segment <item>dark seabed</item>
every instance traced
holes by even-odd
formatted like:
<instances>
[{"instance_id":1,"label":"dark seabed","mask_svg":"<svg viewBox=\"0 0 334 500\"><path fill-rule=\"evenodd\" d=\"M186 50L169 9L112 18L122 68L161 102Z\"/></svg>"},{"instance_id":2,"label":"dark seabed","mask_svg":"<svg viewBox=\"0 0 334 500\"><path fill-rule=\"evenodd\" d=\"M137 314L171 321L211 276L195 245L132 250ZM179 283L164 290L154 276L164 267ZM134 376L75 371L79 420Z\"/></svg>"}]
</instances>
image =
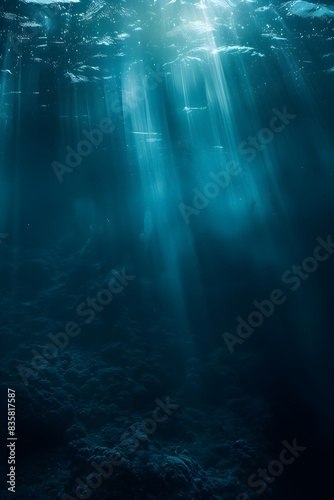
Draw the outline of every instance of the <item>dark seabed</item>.
<instances>
[{"instance_id":1,"label":"dark seabed","mask_svg":"<svg viewBox=\"0 0 334 500\"><path fill-rule=\"evenodd\" d=\"M334 2L265 0L2 0L0 8L1 37L0 88L0 209L1 328L0 343L1 498L23 500L266 500L321 500L334 498L333 311L334 231L333 162Z\"/></svg>"}]
</instances>

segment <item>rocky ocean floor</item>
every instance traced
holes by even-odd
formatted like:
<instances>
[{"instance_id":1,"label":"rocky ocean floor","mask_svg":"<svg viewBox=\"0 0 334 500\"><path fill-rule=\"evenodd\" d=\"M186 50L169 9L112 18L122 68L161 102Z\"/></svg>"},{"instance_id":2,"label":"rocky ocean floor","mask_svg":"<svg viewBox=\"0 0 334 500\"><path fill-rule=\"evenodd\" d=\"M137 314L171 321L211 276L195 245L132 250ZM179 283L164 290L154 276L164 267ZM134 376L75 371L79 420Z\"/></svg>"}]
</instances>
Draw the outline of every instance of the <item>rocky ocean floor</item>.
<instances>
[{"instance_id":1,"label":"rocky ocean floor","mask_svg":"<svg viewBox=\"0 0 334 500\"><path fill-rule=\"evenodd\" d=\"M105 285L111 262L101 260L98 264L89 249L80 255L42 250L14 250L2 244L2 288L12 291L3 298L1 342L1 392L6 394L8 386L16 391L18 455L16 499L34 500L82 498L115 499L235 499L244 492L254 499L256 495L247 487L247 478L257 465L268 462L269 440L264 439L271 412L263 399L247 394L240 382L240 359L232 356L220 345L214 350L196 354L196 339L182 338L170 317L152 300L143 312L140 280L134 280L88 323L76 315L76 307L89 296L94 297ZM61 347L51 361L40 353L53 353L43 348L51 342L47 334L61 332L69 321L76 321L80 328L80 334L65 341L57 336ZM243 361L244 370L251 369L256 360L245 357ZM1 489L6 489L4 466L1 475ZM15 284L10 271L14 265L17 270ZM12 493L6 491L1 498L12 498ZM7 411L1 397L2 415Z\"/></svg>"}]
</instances>

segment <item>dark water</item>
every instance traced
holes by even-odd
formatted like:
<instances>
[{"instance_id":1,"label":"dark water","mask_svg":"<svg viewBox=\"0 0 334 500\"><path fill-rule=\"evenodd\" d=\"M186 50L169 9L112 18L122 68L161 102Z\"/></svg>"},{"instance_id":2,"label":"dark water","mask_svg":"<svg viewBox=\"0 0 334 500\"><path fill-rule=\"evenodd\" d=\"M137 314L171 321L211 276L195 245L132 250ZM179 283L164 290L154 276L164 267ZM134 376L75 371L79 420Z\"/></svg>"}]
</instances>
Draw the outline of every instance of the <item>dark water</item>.
<instances>
[{"instance_id":1,"label":"dark water","mask_svg":"<svg viewBox=\"0 0 334 500\"><path fill-rule=\"evenodd\" d=\"M333 151L334 3L205 0L191 1L30 0L3 0L1 7L0 139L1 369L1 497L31 500L102 499L226 499L322 500L333 497L333 294L334 244L333 189ZM15 442L12 417L7 426L7 388L15 390ZM6 482L12 465L12 484Z\"/></svg>"}]
</instances>

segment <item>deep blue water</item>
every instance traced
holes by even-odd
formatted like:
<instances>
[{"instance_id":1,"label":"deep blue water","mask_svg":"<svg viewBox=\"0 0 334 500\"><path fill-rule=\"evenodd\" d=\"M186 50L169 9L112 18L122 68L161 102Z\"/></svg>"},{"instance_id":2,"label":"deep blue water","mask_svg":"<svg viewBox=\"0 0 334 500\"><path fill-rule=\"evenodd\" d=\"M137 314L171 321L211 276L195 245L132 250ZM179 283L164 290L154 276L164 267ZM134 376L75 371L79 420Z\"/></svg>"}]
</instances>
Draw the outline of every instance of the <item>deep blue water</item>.
<instances>
[{"instance_id":1,"label":"deep blue water","mask_svg":"<svg viewBox=\"0 0 334 500\"><path fill-rule=\"evenodd\" d=\"M332 473L333 459L333 272L334 268L333 153L334 3L324 2L251 0L118 0L3 0L1 7L0 137L1 387L1 498L25 500L113 499L136 500L244 500L260 498L278 500L320 500L333 497ZM10 454L7 419L8 388L15 390L15 456ZM7 482L11 464L15 469L15 486Z\"/></svg>"}]
</instances>

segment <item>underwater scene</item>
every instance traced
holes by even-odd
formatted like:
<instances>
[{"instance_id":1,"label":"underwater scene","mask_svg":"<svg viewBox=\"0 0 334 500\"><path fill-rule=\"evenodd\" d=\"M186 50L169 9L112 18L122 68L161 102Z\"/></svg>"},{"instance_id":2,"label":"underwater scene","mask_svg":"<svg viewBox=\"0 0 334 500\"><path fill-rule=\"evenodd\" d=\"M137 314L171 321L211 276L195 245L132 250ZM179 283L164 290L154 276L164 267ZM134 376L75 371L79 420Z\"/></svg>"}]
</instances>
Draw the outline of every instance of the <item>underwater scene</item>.
<instances>
[{"instance_id":1,"label":"underwater scene","mask_svg":"<svg viewBox=\"0 0 334 500\"><path fill-rule=\"evenodd\" d=\"M0 498L9 500L334 500L334 339L334 142L334 1L215 0L2 0L0 7L0 286L1 290L0 365Z\"/></svg>"}]
</instances>

